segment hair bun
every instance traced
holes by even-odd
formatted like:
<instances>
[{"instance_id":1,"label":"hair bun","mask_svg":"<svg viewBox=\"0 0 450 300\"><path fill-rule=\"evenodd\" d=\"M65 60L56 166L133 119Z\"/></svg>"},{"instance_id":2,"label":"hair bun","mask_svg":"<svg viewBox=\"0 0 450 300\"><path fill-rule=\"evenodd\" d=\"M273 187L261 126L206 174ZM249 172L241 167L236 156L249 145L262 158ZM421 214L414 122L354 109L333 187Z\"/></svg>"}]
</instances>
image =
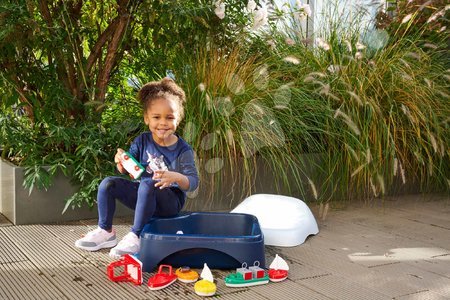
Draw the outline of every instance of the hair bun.
<instances>
[{"instance_id":1,"label":"hair bun","mask_svg":"<svg viewBox=\"0 0 450 300\"><path fill-rule=\"evenodd\" d=\"M146 83L140 90L137 95L138 99L145 110L153 100L160 98L166 98L175 100L178 104L180 111L180 115L182 118L184 114L184 110L183 108L186 101L186 97L185 93L182 88L175 83L173 79L169 77L165 77L159 81L154 81Z\"/></svg>"}]
</instances>

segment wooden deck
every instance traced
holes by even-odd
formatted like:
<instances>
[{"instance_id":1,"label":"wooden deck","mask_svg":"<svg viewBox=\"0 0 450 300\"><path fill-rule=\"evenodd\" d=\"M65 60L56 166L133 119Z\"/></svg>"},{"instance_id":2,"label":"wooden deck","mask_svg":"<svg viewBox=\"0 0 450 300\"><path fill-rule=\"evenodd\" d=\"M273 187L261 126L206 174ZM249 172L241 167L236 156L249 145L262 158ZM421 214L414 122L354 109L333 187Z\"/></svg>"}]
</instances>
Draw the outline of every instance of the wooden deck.
<instances>
[{"instance_id":1,"label":"wooden deck","mask_svg":"<svg viewBox=\"0 0 450 300\"><path fill-rule=\"evenodd\" d=\"M320 231L318 235L310 237L303 245L290 248L266 247L266 256L269 263L276 252L287 260L291 267L289 279L283 282L239 289L229 288L224 285L223 278L229 271L213 270L218 288L215 298L226 299L441 299L450 299L450 200L448 196L415 195L377 200L370 205L354 204L342 210L334 209L329 211L325 220L319 218L316 206L312 209L318 219ZM193 284L176 283L161 291L150 291L145 285L135 286L130 283L114 283L109 281L105 273L106 267L111 261L106 250L93 253L85 252L74 247L74 241L89 229L95 227L95 220L83 221L66 224L13 226L0 216L0 299L197 299L201 299L193 292ZM129 229L130 220L116 220L118 236L122 237ZM151 274L145 273L144 283Z\"/></svg>"}]
</instances>

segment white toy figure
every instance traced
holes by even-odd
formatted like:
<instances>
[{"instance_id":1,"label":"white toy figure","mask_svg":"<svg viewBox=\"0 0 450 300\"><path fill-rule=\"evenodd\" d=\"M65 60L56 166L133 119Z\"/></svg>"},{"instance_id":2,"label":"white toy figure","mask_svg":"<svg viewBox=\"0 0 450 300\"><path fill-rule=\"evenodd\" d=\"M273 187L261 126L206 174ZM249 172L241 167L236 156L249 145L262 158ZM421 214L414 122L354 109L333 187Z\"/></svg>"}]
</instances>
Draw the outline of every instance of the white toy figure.
<instances>
[{"instance_id":1,"label":"white toy figure","mask_svg":"<svg viewBox=\"0 0 450 300\"><path fill-rule=\"evenodd\" d=\"M164 171L168 170L168 169L164 161L164 159L163 155L162 155L158 157L154 155L150 154L147 150L148 160L147 159L148 165L146 171L151 174L155 171L160 170Z\"/></svg>"}]
</instances>

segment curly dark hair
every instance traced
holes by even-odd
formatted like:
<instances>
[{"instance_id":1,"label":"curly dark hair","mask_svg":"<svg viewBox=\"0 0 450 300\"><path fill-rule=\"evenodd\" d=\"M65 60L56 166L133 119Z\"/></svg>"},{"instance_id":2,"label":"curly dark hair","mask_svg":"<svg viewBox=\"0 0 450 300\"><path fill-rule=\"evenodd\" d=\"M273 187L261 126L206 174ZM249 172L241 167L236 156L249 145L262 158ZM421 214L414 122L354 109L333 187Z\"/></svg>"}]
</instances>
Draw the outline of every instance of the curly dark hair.
<instances>
[{"instance_id":1,"label":"curly dark hair","mask_svg":"<svg viewBox=\"0 0 450 300\"><path fill-rule=\"evenodd\" d=\"M168 78L164 78L159 81L154 81L146 83L140 90L137 96L145 112L146 112L152 101L158 99L163 98L175 101L177 103L179 110L179 122L184 116L184 105L186 101L185 93L182 88L177 85L172 79Z\"/></svg>"}]
</instances>

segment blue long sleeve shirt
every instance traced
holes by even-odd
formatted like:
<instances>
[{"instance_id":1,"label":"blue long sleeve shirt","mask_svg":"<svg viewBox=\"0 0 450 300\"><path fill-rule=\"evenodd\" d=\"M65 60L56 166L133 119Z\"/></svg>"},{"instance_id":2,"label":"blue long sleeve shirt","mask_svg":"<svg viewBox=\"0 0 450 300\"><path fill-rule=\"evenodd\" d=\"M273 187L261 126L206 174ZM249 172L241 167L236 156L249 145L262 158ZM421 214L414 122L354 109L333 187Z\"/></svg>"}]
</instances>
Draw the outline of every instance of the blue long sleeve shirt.
<instances>
[{"instance_id":1,"label":"blue long sleeve shirt","mask_svg":"<svg viewBox=\"0 0 450 300\"><path fill-rule=\"evenodd\" d=\"M149 165L150 156L155 157L162 157L169 171L174 171L185 175L188 179L189 183L189 187L187 191L193 191L198 187L199 181L197 169L195 165L194 153L190 145L180 137L178 135L178 140L175 144L166 147L158 145L153 139L151 132L144 132L133 141L128 152L147 170L141 175L141 180L145 180L154 176L147 166ZM177 183L172 185L178 187Z\"/></svg>"}]
</instances>

